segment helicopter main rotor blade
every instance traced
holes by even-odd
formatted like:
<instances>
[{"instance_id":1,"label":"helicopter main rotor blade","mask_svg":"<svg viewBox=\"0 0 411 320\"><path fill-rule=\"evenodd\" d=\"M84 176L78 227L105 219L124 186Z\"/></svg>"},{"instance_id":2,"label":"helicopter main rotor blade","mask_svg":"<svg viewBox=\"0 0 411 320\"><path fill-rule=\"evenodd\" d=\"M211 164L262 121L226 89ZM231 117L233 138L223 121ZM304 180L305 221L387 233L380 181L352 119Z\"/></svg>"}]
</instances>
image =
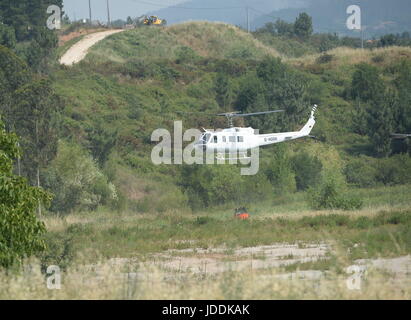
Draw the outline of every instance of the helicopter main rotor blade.
<instances>
[{"instance_id":1,"label":"helicopter main rotor blade","mask_svg":"<svg viewBox=\"0 0 411 320\"><path fill-rule=\"evenodd\" d=\"M244 114L239 111L230 112L224 113L217 113L219 114L214 113L200 112L201 111L196 112L184 111L173 111L177 113L188 114L196 114L205 115L216 116L241 117L257 115L267 114L271 113L284 112L284 110L272 110L270 111L266 111L250 113L246 113Z\"/></svg>"},{"instance_id":2,"label":"helicopter main rotor blade","mask_svg":"<svg viewBox=\"0 0 411 320\"><path fill-rule=\"evenodd\" d=\"M203 115L216 116L216 114L214 113L199 112L195 112L181 111L173 111L177 113L188 114L196 114Z\"/></svg>"},{"instance_id":3,"label":"helicopter main rotor blade","mask_svg":"<svg viewBox=\"0 0 411 320\"><path fill-rule=\"evenodd\" d=\"M392 132L391 137L394 139L405 139L409 137L411 137L411 134L394 133L393 134Z\"/></svg>"},{"instance_id":4,"label":"helicopter main rotor blade","mask_svg":"<svg viewBox=\"0 0 411 320\"><path fill-rule=\"evenodd\" d=\"M229 114L230 116L237 117L241 117L257 115L267 114L271 113L284 112L284 110L273 110L269 111L266 111L250 113L244 113L246 114L241 113L237 113Z\"/></svg>"}]
</instances>

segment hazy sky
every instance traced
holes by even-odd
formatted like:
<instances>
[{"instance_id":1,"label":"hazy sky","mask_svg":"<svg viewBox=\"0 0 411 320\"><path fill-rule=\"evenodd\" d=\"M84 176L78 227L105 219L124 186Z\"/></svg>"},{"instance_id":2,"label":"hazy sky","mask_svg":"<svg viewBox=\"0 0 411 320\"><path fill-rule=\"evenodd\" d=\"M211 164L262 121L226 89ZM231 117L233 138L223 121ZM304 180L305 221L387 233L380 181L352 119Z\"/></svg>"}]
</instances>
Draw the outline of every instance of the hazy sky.
<instances>
[{"instance_id":1,"label":"hazy sky","mask_svg":"<svg viewBox=\"0 0 411 320\"><path fill-rule=\"evenodd\" d=\"M109 0L111 20L121 19L125 20L127 16L136 17L143 15L148 11L153 11L161 8L187 1L185 0L113 0ZM89 9L88 0L63 0L64 11L69 15L70 19L80 19L89 17ZM93 20L107 21L107 7L106 0L91 0L92 16Z\"/></svg>"}]
</instances>

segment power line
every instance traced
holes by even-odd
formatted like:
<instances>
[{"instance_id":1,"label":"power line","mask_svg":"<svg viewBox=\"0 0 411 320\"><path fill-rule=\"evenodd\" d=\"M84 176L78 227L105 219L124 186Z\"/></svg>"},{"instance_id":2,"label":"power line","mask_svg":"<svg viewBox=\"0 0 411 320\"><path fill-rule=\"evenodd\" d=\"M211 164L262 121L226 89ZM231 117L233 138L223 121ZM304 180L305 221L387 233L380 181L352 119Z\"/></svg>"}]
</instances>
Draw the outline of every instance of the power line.
<instances>
[{"instance_id":1,"label":"power line","mask_svg":"<svg viewBox=\"0 0 411 320\"><path fill-rule=\"evenodd\" d=\"M136 0L134 0L132 1L150 5L151 5L159 7L165 7L175 9L179 9L198 10L222 10L239 9L243 9L244 7L237 6L235 7L206 7L186 7L174 5L166 4L154 3L146 1Z\"/></svg>"},{"instance_id":2,"label":"power line","mask_svg":"<svg viewBox=\"0 0 411 320\"><path fill-rule=\"evenodd\" d=\"M282 19L279 17L273 16L265 13L252 7L247 7L250 9L264 16L270 17L274 19Z\"/></svg>"}]
</instances>

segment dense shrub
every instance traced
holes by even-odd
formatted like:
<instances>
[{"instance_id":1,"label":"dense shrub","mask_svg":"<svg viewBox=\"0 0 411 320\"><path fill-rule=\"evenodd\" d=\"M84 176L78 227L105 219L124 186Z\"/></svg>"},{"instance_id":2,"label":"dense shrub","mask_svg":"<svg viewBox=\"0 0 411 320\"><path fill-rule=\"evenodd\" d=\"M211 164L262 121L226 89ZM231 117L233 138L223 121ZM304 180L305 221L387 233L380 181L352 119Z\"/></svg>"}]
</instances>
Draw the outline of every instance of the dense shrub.
<instances>
[{"instance_id":1,"label":"dense shrub","mask_svg":"<svg viewBox=\"0 0 411 320\"><path fill-rule=\"evenodd\" d=\"M287 151L287 146L284 144L278 146L275 151L274 155L267 165L264 166L264 171L267 177L273 186L274 192L277 194L283 194L296 191L296 185L295 174L292 167L289 155Z\"/></svg>"},{"instance_id":2,"label":"dense shrub","mask_svg":"<svg viewBox=\"0 0 411 320\"><path fill-rule=\"evenodd\" d=\"M181 46L183 47L178 48L176 52L177 60L176 58L176 63L181 64L192 64L199 60L200 58L196 52L191 48L186 46Z\"/></svg>"},{"instance_id":3,"label":"dense shrub","mask_svg":"<svg viewBox=\"0 0 411 320\"><path fill-rule=\"evenodd\" d=\"M310 187L315 186L320 180L321 176L322 164L320 160L314 156L310 156L308 153L304 152L296 155L291 158L291 166L295 174L297 190L306 190Z\"/></svg>"},{"instance_id":4,"label":"dense shrub","mask_svg":"<svg viewBox=\"0 0 411 320\"><path fill-rule=\"evenodd\" d=\"M375 162L372 158L361 157L363 158L353 159L348 162L343 171L345 176L348 183L360 187L369 187L374 186L377 182L377 170L375 167Z\"/></svg>"},{"instance_id":5,"label":"dense shrub","mask_svg":"<svg viewBox=\"0 0 411 320\"><path fill-rule=\"evenodd\" d=\"M15 32L13 28L3 24L0 24L0 44L9 48L14 48L16 44L16 41Z\"/></svg>"},{"instance_id":6,"label":"dense shrub","mask_svg":"<svg viewBox=\"0 0 411 320\"><path fill-rule=\"evenodd\" d=\"M388 185L395 185L411 183L411 158L406 154L399 154L385 158L376 159L368 157L362 157L353 159L348 162L343 171L348 183L352 184L359 187L371 187L379 184Z\"/></svg>"},{"instance_id":7,"label":"dense shrub","mask_svg":"<svg viewBox=\"0 0 411 320\"><path fill-rule=\"evenodd\" d=\"M161 185L157 184L152 186L152 188L147 196L137 201L131 201L130 209L135 210L139 212L158 212L162 213L168 210L178 209L182 209L187 208L188 200L187 195L182 192L179 188L174 185L169 184L165 184Z\"/></svg>"},{"instance_id":8,"label":"dense shrub","mask_svg":"<svg viewBox=\"0 0 411 320\"><path fill-rule=\"evenodd\" d=\"M245 190L243 198L245 202L254 202L263 201L268 199L273 196L273 187L269 180L264 173L261 171L255 175L247 176L243 176L245 186Z\"/></svg>"},{"instance_id":9,"label":"dense shrub","mask_svg":"<svg viewBox=\"0 0 411 320\"><path fill-rule=\"evenodd\" d=\"M218 204L234 203L238 206L251 202L263 201L269 199L273 192L273 187L264 172L264 170L260 170L256 175L244 176L240 175L240 167L225 164L219 165L211 165L183 166L179 183L188 199L188 203L191 208L195 210Z\"/></svg>"},{"instance_id":10,"label":"dense shrub","mask_svg":"<svg viewBox=\"0 0 411 320\"><path fill-rule=\"evenodd\" d=\"M376 180L386 185L391 185L411 183L411 159L408 155L404 154L399 154L388 158L380 159L376 162Z\"/></svg>"},{"instance_id":11,"label":"dense shrub","mask_svg":"<svg viewBox=\"0 0 411 320\"><path fill-rule=\"evenodd\" d=\"M115 186L109 182L90 155L79 146L71 143L61 142L59 144L57 156L53 161L45 173L45 186L53 191L55 195L50 211L66 213L75 209L95 209L100 205L108 204L112 201L117 201L117 194Z\"/></svg>"},{"instance_id":12,"label":"dense shrub","mask_svg":"<svg viewBox=\"0 0 411 320\"><path fill-rule=\"evenodd\" d=\"M311 188L308 193L308 197L310 204L313 209L334 209L351 210L358 209L362 207L362 200L352 195L347 192L344 179L337 174L333 173L327 173L323 178L322 182L315 188Z\"/></svg>"},{"instance_id":13,"label":"dense shrub","mask_svg":"<svg viewBox=\"0 0 411 320\"><path fill-rule=\"evenodd\" d=\"M242 178L239 173L238 168L234 166L224 165L215 165L211 172L211 178L207 189L208 193L208 197L212 203L219 204L228 202L233 201L237 202L241 200L244 193L244 186Z\"/></svg>"}]
</instances>

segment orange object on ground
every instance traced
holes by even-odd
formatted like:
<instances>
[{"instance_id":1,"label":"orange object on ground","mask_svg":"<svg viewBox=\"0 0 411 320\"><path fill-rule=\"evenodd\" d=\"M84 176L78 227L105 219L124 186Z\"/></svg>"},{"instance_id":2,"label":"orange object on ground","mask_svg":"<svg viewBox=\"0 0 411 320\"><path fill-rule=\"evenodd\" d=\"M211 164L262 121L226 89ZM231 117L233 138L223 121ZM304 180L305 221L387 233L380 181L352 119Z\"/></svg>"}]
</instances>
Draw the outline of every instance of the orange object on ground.
<instances>
[{"instance_id":1,"label":"orange object on ground","mask_svg":"<svg viewBox=\"0 0 411 320\"><path fill-rule=\"evenodd\" d=\"M249 214L247 208L243 207L239 207L241 208L236 208L234 211L234 217L245 220L243 219L248 219L250 215Z\"/></svg>"},{"instance_id":2,"label":"orange object on ground","mask_svg":"<svg viewBox=\"0 0 411 320\"><path fill-rule=\"evenodd\" d=\"M241 214L236 214L236 218L243 219L247 219L249 218L249 214L247 213L239 213Z\"/></svg>"}]
</instances>

